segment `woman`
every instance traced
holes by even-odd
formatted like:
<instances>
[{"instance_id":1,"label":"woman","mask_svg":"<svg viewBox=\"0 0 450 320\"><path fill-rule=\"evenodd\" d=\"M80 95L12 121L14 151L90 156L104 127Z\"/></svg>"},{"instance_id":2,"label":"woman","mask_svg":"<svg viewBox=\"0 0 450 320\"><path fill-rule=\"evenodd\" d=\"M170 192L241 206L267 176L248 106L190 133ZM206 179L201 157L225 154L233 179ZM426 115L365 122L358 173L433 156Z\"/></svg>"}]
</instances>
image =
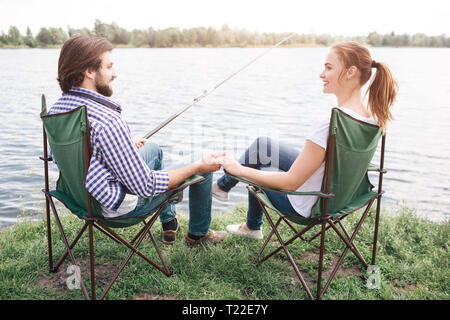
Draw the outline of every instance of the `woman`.
<instances>
[{"instance_id":1,"label":"woman","mask_svg":"<svg viewBox=\"0 0 450 320\"><path fill-rule=\"evenodd\" d=\"M355 42L346 42L332 46L324 64L324 69L320 75L323 82L323 92L336 95L337 104L342 111L357 119L380 126L384 133L388 121L392 120L390 109L395 99L398 90L398 86L389 69L384 63L379 63L373 60L367 48ZM303 192L320 190L324 172L324 165L329 127L330 113L323 120L315 125L306 139L305 147L300 153L294 148L266 137L260 137L248 148L238 161L228 156L223 159L223 168L228 172L235 175L244 177L257 183L272 188ZM310 217L312 208L318 196L292 196L266 191L269 198L275 207L288 214ZM237 225L230 225L226 227L230 233L252 238L260 239L263 237L261 229L263 213L254 197L249 193L247 221ZM228 199L228 191L237 184L236 180L225 175L213 184L213 194L216 198L224 200ZM373 67L377 72L367 91L368 96L367 107L364 103L361 89L371 77ZM258 170L268 165L277 167L282 172L262 171ZM267 159L272 160L267 164Z\"/></svg>"}]
</instances>

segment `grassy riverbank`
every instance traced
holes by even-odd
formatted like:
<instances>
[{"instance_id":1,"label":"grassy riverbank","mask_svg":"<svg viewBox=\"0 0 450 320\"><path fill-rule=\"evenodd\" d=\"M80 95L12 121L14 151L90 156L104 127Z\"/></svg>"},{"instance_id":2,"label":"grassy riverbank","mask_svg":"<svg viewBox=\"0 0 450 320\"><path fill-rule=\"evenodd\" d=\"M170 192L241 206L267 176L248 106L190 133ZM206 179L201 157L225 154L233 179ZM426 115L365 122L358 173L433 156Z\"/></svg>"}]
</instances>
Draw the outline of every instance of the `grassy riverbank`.
<instances>
[{"instance_id":1,"label":"grassy riverbank","mask_svg":"<svg viewBox=\"0 0 450 320\"><path fill-rule=\"evenodd\" d=\"M162 252L169 266L176 274L168 278L135 255L106 297L112 299L308 299L285 257L280 254L259 265L250 263L261 245L261 241L230 237L216 246L189 249L184 243L184 236L187 232L187 218L183 215L178 215L182 225L176 244L172 246L161 245ZM450 296L450 232L449 223L435 223L417 218L409 209L402 208L396 217L383 213L380 226L377 259L381 272L381 285L379 289L368 289L366 283L369 276L361 265L351 253L347 254L342 267L323 299L437 299L448 300ZM81 290L68 290L66 286L68 258L56 274L48 273L46 226L45 221L37 222L23 222L0 232L0 300L21 299L84 299ZM129 251L123 246L119 246L96 231L95 238L97 280L101 290ZM305 279L310 285L314 285L314 272L317 268L317 261L319 241L315 240L311 243L299 242L290 246L291 251L300 263L300 269L305 272ZM370 255L374 215L372 211L355 242L367 260ZM89 289L88 271L88 238L86 233L81 239L74 253ZM343 247L331 231L326 238L325 266L329 273L331 263L335 262ZM231 214L213 216L212 229L224 229L227 224L242 221L245 217L245 208L237 207ZM67 214L62 219L69 239L73 239L81 225L79 220ZM64 249L54 223L54 255L57 259ZM158 260L149 240L144 240L139 249L153 259ZM122 230L118 229L118 233L129 239L136 233L138 226ZM354 226L360 213L347 219L345 226ZM154 228L154 233L160 243L160 222ZM265 222L263 231L267 235L269 227ZM287 235L289 230L285 229L282 234Z\"/></svg>"}]
</instances>

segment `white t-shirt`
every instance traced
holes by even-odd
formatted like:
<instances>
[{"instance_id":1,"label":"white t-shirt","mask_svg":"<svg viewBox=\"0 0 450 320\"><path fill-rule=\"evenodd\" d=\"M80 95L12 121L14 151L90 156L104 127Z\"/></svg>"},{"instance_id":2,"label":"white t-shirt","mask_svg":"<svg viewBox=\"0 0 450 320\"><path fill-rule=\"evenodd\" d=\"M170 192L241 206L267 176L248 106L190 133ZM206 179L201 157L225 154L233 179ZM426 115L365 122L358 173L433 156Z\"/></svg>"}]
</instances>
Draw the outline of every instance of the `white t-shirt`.
<instances>
[{"instance_id":1,"label":"white t-shirt","mask_svg":"<svg viewBox=\"0 0 450 320\"><path fill-rule=\"evenodd\" d=\"M105 207L102 206L102 214L104 217L111 218L117 217L128 213L136 208L138 201L138 197L137 195L129 194L127 193L118 209L114 211Z\"/></svg>"},{"instance_id":2,"label":"white t-shirt","mask_svg":"<svg viewBox=\"0 0 450 320\"><path fill-rule=\"evenodd\" d=\"M309 140L323 148L326 150L329 131L330 116L325 117L327 118L322 119L315 124L309 134L307 135L306 140ZM316 203L318 196L302 196L288 195L288 198L293 208L301 215L308 218L311 214L312 206ZM301 192L305 192L320 191L321 189L325 168L325 162L323 162L319 168L313 173L311 177L306 180L296 191ZM339 107L339 109L354 118L371 124L377 124L375 120L372 117L368 118L363 117L357 113L347 108Z\"/></svg>"}]
</instances>

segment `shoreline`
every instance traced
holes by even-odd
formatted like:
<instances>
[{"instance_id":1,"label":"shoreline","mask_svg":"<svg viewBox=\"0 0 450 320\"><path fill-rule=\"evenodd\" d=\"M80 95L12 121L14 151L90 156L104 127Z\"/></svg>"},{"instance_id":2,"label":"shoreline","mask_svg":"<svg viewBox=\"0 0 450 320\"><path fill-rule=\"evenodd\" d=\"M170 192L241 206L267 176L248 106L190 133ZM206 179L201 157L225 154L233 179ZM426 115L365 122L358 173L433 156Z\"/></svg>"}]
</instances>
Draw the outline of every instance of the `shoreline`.
<instances>
[{"instance_id":1,"label":"shoreline","mask_svg":"<svg viewBox=\"0 0 450 320\"><path fill-rule=\"evenodd\" d=\"M382 211L386 218L390 219L394 219L400 215L404 209L409 210L413 216L421 221L428 223L439 224L437 225L450 223L450 217L441 216L438 218L434 218L434 219L423 214L418 213L416 209L407 207L407 206L397 205L399 206L393 206L382 209ZM0 234L4 231L13 227L18 224L31 222L34 223L39 223L45 220L46 216L44 207L42 213L38 214L19 215L14 218L9 218L4 221L0 220ZM230 213L227 211L213 212L213 216L220 218ZM62 210L64 214L71 215L66 208L61 206L58 210ZM188 214L182 210L177 212L177 213L187 218ZM242 204L235 204L233 207L234 209L242 207Z\"/></svg>"}]
</instances>

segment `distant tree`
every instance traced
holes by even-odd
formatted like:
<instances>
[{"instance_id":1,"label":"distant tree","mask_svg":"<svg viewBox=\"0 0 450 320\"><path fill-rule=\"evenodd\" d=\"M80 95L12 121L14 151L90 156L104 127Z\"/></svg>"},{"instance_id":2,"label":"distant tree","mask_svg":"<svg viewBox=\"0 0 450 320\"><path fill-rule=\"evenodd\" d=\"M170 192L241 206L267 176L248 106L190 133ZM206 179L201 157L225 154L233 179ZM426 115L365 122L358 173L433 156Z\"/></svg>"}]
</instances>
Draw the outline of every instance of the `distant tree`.
<instances>
[{"instance_id":1,"label":"distant tree","mask_svg":"<svg viewBox=\"0 0 450 320\"><path fill-rule=\"evenodd\" d=\"M31 30L28 26L26 32L25 38L24 36L23 39L24 44L31 48L33 48L37 46L37 42L35 38L34 38Z\"/></svg>"},{"instance_id":2,"label":"distant tree","mask_svg":"<svg viewBox=\"0 0 450 320\"><path fill-rule=\"evenodd\" d=\"M115 23L107 24L97 19L92 30L85 28L75 29L67 26L68 34L60 28L41 28L35 38L28 26L25 37L21 35L17 27L11 25L6 35L3 31L0 36L0 46L11 45L26 45L30 47L43 46L41 47L60 45L64 43L68 38L77 34L96 34L104 37L114 44L129 45L136 47L147 46L156 48L161 47L197 46L201 47L210 46L237 46L241 47L262 45L267 46L273 45L288 36L288 33L266 33L250 32L244 29L232 29L226 24L219 29L200 27L180 30L179 28L154 29L153 27L143 30L136 30L129 31L120 27ZM398 35L393 32L381 35L376 32L371 32L366 36L354 36L348 37L340 35L334 36L327 34L296 34L284 43L288 45L297 44L316 44L326 46L342 41L355 41L373 46L384 46L403 47L407 46L424 47L450 47L450 39L444 34L437 36L430 36L420 33L412 35L404 34Z\"/></svg>"},{"instance_id":3,"label":"distant tree","mask_svg":"<svg viewBox=\"0 0 450 320\"><path fill-rule=\"evenodd\" d=\"M148 38L147 32L144 30L139 30L135 29L131 31L131 45L134 47L140 47L148 45L147 40L147 36Z\"/></svg>"},{"instance_id":4,"label":"distant tree","mask_svg":"<svg viewBox=\"0 0 450 320\"><path fill-rule=\"evenodd\" d=\"M190 45L197 44L198 42L197 33L195 29L193 28L189 28L191 29L184 29L182 32L182 42L188 45Z\"/></svg>"},{"instance_id":5,"label":"distant tree","mask_svg":"<svg viewBox=\"0 0 450 320\"><path fill-rule=\"evenodd\" d=\"M94 24L94 33L107 39L111 42L113 42L114 38L114 32L109 24L104 23L97 19Z\"/></svg>"},{"instance_id":6,"label":"distant tree","mask_svg":"<svg viewBox=\"0 0 450 320\"><path fill-rule=\"evenodd\" d=\"M411 38L411 45L413 46L420 47L424 47L430 45L426 42L428 41L428 37L425 34L421 33L417 33L419 34L414 34Z\"/></svg>"},{"instance_id":7,"label":"distant tree","mask_svg":"<svg viewBox=\"0 0 450 320\"><path fill-rule=\"evenodd\" d=\"M328 46L333 42L331 35L327 34L321 34L316 37L316 43L321 45Z\"/></svg>"},{"instance_id":8,"label":"distant tree","mask_svg":"<svg viewBox=\"0 0 450 320\"><path fill-rule=\"evenodd\" d=\"M44 27L40 29L40 30L36 37L37 40L40 45L46 47L44 46L48 46L52 44L52 36L48 29Z\"/></svg>"},{"instance_id":9,"label":"distant tree","mask_svg":"<svg viewBox=\"0 0 450 320\"><path fill-rule=\"evenodd\" d=\"M75 35L89 35L95 33L87 28L82 28L78 29L72 28L69 26L68 27L68 36L71 37Z\"/></svg>"},{"instance_id":10,"label":"distant tree","mask_svg":"<svg viewBox=\"0 0 450 320\"><path fill-rule=\"evenodd\" d=\"M376 32L371 32L367 37L367 42L369 45L378 47L382 45L382 36Z\"/></svg>"},{"instance_id":11,"label":"distant tree","mask_svg":"<svg viewBox=\"0 0 450 320\"><path fill-rule=\"evenodd\" d=\"M64 32L62 28L56 28L52 27L48 28L48 29L44 27L40 31L36 37L38 43L45 47L45 46L56 45L60 45L64 43L68 38L68 35Z\"/></svg>"},{"instance_id":12,"label":"distant tree","mask_svg":"<svg viewBox=\"0 0 450 320\"><path fill-rule=\"evenodd\" d=\"M14 26L10 26L7 37L7 44L12 45L22 45L23 43L23 38L18 28Z\"/></svg>"}]
</instances>

